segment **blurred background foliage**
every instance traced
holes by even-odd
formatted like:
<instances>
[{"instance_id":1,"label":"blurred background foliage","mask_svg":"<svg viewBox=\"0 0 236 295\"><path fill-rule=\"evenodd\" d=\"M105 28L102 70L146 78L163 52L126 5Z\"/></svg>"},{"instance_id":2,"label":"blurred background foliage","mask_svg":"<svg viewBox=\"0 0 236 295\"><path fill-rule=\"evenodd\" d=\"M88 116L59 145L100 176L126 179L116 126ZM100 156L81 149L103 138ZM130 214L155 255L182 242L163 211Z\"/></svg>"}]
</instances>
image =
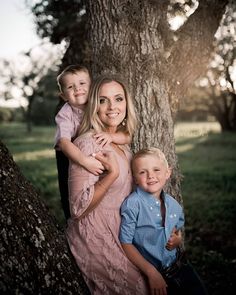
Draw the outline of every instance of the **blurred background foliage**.
<instances>
[{"instance_id":1,"label":"blurred background foliage","mask_svg":"<svg viewBox=\"0 0 236 295\"><path fill-rule=\"evenodd\" d=\"M65 64L82 62L86 64L86 58L89 54L85 37L87 13L85 9L85 1L75 0L70 1L64 0L33 1L27 0L26 3L33 12L38 34L43 40L39 48L33 48L19 57L20 61L14 62L10 60L0 60L0 67L2 74L2 86L0 90L0 96L7 100L13 98L17 91L19 102L24 97L24 103L21 102L19 111L23 114L15 116L12 111L0 108L0 118L1 122L17 119L25 121L29 132L32 128L32 124L53 124L53 119L58 101L57 88L55 81L60 67ZM205 76L199 78L182 101L176 120L215 120L219 122L222 131L236 131L236 33L236 3L231 0L217 33L211 60ZM198 5L198 1L180 1L170 0L168 16L170 26L175 30L183 24ZM79 49L70 57L70 47ZM173 25L177 17L178 21L178 27ZM59 44L56 48L54 44Z\"/></svg>"}]
</instances>

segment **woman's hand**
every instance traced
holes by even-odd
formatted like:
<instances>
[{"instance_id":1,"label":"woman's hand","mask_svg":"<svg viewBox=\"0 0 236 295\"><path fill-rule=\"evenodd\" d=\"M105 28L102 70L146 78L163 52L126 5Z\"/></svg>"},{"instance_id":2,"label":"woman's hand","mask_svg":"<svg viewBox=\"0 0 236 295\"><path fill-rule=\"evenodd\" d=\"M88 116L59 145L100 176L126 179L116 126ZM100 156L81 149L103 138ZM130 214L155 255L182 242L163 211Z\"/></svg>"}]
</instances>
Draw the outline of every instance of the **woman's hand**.
<instances>
[{"instance_id":1,"label":"woman's hand","mask_svg":"<svg viewBox=\"0 0 236 295\"><path fill-rule=\"evenodd\" d=\"M176 230L176 229L175 227L172 231L171 235L166 245L166 249L170 251L178 247L182 242L182 234L180 230Z\"/></svg>"},{"instance_id":2,"label":"woman's hand","mask_svg":"<svg viewBox=\"0 0 236 295\"><path fill-rule=\"evenodd\" d=\"M116 175L117 178L119 174L119 166L114 152L112 151L101 151L94 155L96 159L100 161L107 172L112 174Z\"/></svg>"},{"instance_id":3,"label":"woman's hand","mask_svg":"<svg viewBox=\"0 0 236 295\"><path fill-rule=\"evenodd\" d=\"M151 291L150 294L153 295L167 295L167 285L164 279L160 273L159 273L155 267L151 267L147 273L150 290Z\"/></svg>"},{"instance_id":4,"label":"woman's hand","mask_svg":"<svg viewBox=\"0 0 236 295\"><path fill-rule=\"evenodd\" d=\"M93 174L97 176L98 175L103 173L104 169L102 163L93 157L91 156L87 156L89 157L84 157L83 162L81 164L84 168Z\"/></svg>"}]
</instances>

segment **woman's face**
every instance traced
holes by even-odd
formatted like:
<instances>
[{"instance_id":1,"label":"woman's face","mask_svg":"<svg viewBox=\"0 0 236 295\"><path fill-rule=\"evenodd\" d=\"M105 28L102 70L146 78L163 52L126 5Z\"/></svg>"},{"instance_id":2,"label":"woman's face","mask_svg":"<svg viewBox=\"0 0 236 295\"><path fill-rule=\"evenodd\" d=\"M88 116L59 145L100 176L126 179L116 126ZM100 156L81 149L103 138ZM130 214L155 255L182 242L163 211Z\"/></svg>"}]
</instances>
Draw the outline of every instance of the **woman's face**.
<instances>
[{"instance_id":1,"label":"woman's face","mask_svg":"<svg viewBox=\"0 0 236 295\"><path fill-rule=\"evenodd\" d=\"M117 127L121 124L124 119L126 115L126 107L127 105L124 91L122 86L118 83L114 81L110 82L102 85L99 91L98 96L99 94L100 105L98 109L98 115L103 124L107 127L107 131L110 132L116 132Z\"/></svg>"}]
</instances>

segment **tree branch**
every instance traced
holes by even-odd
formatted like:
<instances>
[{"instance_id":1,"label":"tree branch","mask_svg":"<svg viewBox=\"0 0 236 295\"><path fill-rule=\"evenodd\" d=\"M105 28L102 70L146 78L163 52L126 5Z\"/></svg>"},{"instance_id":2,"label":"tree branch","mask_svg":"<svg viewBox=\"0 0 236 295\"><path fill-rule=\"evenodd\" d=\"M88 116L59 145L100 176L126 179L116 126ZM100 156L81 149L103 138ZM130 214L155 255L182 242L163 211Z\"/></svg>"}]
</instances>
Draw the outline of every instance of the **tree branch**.
<instances>
[{"instance_id":1,"label":"tree branch","mask_svg":"<svg viewBox=\"0 0 236 295\"><path fill-rule=\"evenodd\" d=\"M174 84L180 93L184 93L189 86L205 71L210 57L213 50L213 45L214 35L219 25L221 18L225 11L228 0L203 0L205 1L200 1L199 6L177 33L177 40L171 51L172 52L170 60L171 65L170 65L173 75L171 79L177 81ZM174 70L178 69L178 73Z\"/></svg>"}]
</instances>

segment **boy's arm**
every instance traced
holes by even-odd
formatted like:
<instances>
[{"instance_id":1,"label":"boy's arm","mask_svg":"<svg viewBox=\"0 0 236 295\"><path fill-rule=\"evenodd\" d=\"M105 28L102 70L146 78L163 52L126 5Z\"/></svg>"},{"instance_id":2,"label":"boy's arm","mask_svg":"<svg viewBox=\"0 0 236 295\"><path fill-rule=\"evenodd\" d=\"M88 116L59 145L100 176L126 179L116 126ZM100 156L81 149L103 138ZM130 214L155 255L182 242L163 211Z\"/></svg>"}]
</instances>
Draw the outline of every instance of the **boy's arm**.
<instances>
[{"instance_id":1,"label":"boy's arm","mask_svg":"<svg viewBox=\"0 0 236 295\"><path fill-rule=\"evenodd\" d=\"M58 145L59 147L66 156L72 161L78 165L82 166L90 172L94 174L94 175L98 175L102 173L104 169L102 164L92 156L86 156L81 152L79 148L72 143L69 139L65 138L61 138L60 140L59 138Z\"/></svg>"},{"instance_id":2,"label":"boy's arm","mask_svg":"<svg viewBox=\"0 0 236 295\"><path fill-rule=\"evenodd\" d=\"M129 134L127 133L126 133L119 131L120 132L116 132L116 133L111 135L112 139L112 141L113 143L122 145L123 144L130 144L131 142L131 138Z\"/></svg>"},{"instance_id":3,"label":"boy's arm","mask_svg":"<svg viewBox=\"0 0 236 295\"><path fill-rule=\"evenodd\" d=\"M138 267L141 271L143 273L147 276L151 293L152 294L160 294L157 292L161 292L159 293L165 295L167 294L167 290L166 289L167 285L161 274L157 271L157 269L142 256L133 244L131 244L121 243L121 244L126 255L132 263Z\"/></svg>"},{"instance_id":4,"label":"boy's arm","mask_svg":"<svg viewBox=\"0 0 236 295\"><path fill-rule=\"evenodd\" d=\"M128 133L126 133L119 131L114 134L110 134L106 132L101 132L94 135L94 136L96 139L97 144L101 145L103 147L111 143L112 142L116 144L121 144L119 145L126 144L130 144L131 142L131 138Z\"/></svg>"}]
</instances>

